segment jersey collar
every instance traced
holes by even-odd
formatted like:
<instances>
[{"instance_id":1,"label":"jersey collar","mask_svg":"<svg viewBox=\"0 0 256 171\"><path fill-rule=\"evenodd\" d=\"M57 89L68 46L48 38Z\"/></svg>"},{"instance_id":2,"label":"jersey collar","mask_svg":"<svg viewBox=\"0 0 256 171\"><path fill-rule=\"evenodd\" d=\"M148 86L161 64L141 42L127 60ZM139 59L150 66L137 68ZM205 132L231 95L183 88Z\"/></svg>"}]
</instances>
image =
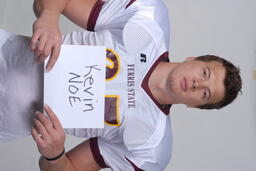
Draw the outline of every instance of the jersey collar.
<instances>
[{"instance_id":1,"label":"jersey collar","mask_svg":"<svg viewBox=\"0 0 256 171\"><path fill-rule=\"evenodd\" d=\"M164 114L168 115L171 107L171 103L170 105L163 105L159 104L159 103L155 98L150 90L148 85L149 79L152 73L156 67L160 62L169 62L168 53L169 52L166 52L164 53L159 57L158 58L151 67L148 71L142 82L141 86L156 105Z\"/></svg>"}]
</instances>

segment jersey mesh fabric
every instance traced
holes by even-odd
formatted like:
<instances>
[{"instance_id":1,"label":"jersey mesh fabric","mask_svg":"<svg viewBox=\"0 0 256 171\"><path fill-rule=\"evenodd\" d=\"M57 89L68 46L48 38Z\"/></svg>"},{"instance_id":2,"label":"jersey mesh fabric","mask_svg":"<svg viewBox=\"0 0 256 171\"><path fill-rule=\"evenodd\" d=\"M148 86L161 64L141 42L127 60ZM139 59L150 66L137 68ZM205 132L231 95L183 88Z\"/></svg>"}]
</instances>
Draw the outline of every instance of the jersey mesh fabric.
<instances>
[{"instance_id":1,"label":"jersey mesh fabric","mask_svg":"<svg viewBox=\"0 0 256 171\"><path fill-rule=\"evenodd\" d=\"M0 102L1 106L0 111L1 122L0 129L0 141L5 141L15 139L22 136L29 135L32 125L32 119L36 110L42 110L43 94L43 65L37 65L33 54L29 48L29 44L30 38L22 36L17 36L3 30L0 30L0 70L1 74L0 83Z\"/></svg>"}]
</instances>

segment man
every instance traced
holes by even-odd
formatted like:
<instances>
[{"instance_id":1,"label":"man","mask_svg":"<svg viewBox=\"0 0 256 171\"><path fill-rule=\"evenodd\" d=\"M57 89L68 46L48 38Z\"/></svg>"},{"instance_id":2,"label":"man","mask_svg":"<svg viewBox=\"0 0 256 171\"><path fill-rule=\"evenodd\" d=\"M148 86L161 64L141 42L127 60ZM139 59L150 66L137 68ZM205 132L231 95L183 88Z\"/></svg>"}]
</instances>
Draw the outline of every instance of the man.
<instances>
[{"instance_id":1,"label":"man","mask_svg":"<svg viewBox=\"0 0 256 171\"><path fill-rule=\"evenodd\" d=\"M43 61L51 52L51 56L47 67L47 71L53 67L58 55L60 43L58 24L58 17L61 12L77 24L94 32L87 31L70 33L64 36L62 40L64 44L77 44L104 45L108 48L107 57L112 66L107 67L106 82L105 129L70 129L65 131L76 136L90 138L67 153L63 152L65 137L64 130L50 107L46 106L45 110L48 115L49 119L41 113L37 112L32 131L32 135L37 144L39 151L44 157L40 157L40 169L49 171L68 170L98 170L107 166L115 170L163 170L170 160L172 139L169 116L170 104L182 103L191 107L208 108L221 108L234 100L241 88L241 80L239 74L239 70L230 63L220 58L213 56L207 56L196 58L188 58L184 63L172 63L168 62L169 33L168 14L163 2L156 0L124 0L120 1L112 0L105 2L92 0L92 1L81 0L57 1L42 0L35 3L35 8L38 18L34 25L34 32L31 43L31 47L38 57L38 62ZM14 36L8 36L4 42L5 47L17 47L9 37L14 37L14 41L19 39ZM21 44L29 45L27 39L20 38ZM13 56L8 54L2 56Z\"/></svg>"}]
</instances>

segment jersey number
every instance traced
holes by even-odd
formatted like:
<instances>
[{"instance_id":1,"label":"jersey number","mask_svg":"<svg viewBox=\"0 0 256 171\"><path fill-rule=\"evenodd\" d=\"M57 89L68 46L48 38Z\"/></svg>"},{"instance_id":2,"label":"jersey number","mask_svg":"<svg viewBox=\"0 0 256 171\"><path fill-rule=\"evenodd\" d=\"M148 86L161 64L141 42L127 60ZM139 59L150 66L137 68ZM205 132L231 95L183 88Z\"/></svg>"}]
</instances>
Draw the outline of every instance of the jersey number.
<instances>
[{"instance_id":1,"label":"jersey number","mask_svg":"<svg viewBox=\"0 0 256 171\"><path fill-rule=\"evenodd\" d=\"M105 123L112 126L119 126L120 124L119 115L120 117L120 106L119 108L120 102L120 97L117 95L106 95L105 98ZM106 81L110 81L115 79L119 73L120 71L120 59L117 53L116 53L111 49L107 49L107 55L106 53L107 58L106 75Z\"/></svg>"}]
</instances>

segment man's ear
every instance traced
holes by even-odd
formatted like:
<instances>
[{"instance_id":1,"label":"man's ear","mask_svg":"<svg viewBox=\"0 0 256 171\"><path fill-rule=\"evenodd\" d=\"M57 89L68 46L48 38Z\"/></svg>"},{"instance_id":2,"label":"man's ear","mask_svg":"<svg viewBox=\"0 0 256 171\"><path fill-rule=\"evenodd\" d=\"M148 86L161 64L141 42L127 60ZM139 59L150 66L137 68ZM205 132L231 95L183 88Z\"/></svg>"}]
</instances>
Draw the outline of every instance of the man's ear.
<instances>
[{"instance_id":1,"label":"man's ear","mask_svg":"<svg viewBox=\"0 0 256 171\"><path fill-rule=\"evenodd\" d=\"M192 61L196 59L196 57L187 57L185 61L187 62Z\"/></svg>"}]
</instances>

